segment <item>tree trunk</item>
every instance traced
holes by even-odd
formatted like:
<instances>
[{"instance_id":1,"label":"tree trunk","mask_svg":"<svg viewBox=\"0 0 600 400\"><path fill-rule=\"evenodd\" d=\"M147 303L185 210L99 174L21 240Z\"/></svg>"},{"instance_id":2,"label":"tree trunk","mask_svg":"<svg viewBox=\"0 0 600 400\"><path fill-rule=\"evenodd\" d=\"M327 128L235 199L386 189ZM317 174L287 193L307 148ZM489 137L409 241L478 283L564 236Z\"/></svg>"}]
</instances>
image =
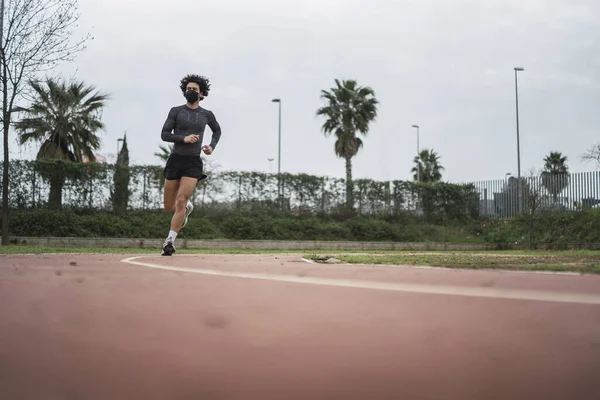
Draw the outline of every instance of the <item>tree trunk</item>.
<instances>
[{"instance_id":1,"label":"tree trunk","mask_svg":"<svg viewBox=\"0 0 600 400\"><path fill-rule=\"evenodd\" d=\"M115 171L113 178L114 183L113 204L113 208L114 212L118 215L122 215L126 212L129 200L129 182L130 178L129 173L129 166L121 164L116 164Z\"/></svg>"},{"instance_id":2,"label":"tree trunk","mask_svg":"<svg viewBox=\"0 0 600 400\"><path fill-rule=\"evenodd\" d=\"M7 112L4 112L3 131L4 158L3 167L3 184L2 191L3 195L2 202L2 214L1 218L2 234L2 245L9 245L9 204L8 200L9 184L9 161L8 138L10 123L10 117Z\"/></svg>"},{"instance_id":3,"label":"tree trunk","mask_svg":"<svg viewBox=\"0 0 600 400\"><path fill-rule=\"evenodd\" d=\"M350 157L345 157L346 163L346 207L348 211L352 211L354 207L353 187L352 174L352 166Z\"/></svg>"},{"instance_id":4,"label":"tree trunk","mask_svg":"<svg viewBox=\"0 0 600 400\"><path fill-rule=\"evenodd\" d=\"M530 249L534 249L534 212L530 213L529 230L529 241Z\"/></svg>"},{"instance_id":5,"label":"tree trunk","mask_svg":"<svg viewBox=\"0 0 600 400\"><path fill-rule=\"evenodd\" d=\"M0 11L0 25L2 29L0 29L0 49L2 61L2 104L3 130L3 150L4 155L3 166L2 211L1 215L2 227L2 245L9 245L9 204L8 200L9 190L9 140L8 140L11 116L10 110L12 107L14 96L9 102L8 87L8 81L6 55L4 51L4 43L2 43L2 36L4 15L4 1L2 1L2 8Z\"/></svg>"},{"instance_id":6,"label":"tree trunk","mask_svg":"<svg viewBox=\"0 0 600 400\"><path fill-rule=\"evenodd\" d=\"M50 181L50 188L48 204L50 209L61 209L62 205L62 192L63 182L60 177L53 177Z\"/></svg>"}]
</instances>

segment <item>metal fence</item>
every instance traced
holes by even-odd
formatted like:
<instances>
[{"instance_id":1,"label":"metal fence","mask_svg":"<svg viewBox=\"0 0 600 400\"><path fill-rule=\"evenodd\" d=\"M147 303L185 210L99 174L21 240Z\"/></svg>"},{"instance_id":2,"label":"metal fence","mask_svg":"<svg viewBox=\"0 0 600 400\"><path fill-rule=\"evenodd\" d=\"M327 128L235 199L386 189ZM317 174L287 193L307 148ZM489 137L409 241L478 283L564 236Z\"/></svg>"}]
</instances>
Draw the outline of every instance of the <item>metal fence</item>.
<instances>
[{"instance_id":1,"label":"metal fence","mask_svg":"<svg viewBox=\"0 0 600 400\"><path fill-rule=\"evenodd\" d=\"M396 214L400 212L435 213L438 208L446 215L478 215L505 218L534 210L575 211L600 207L600 172L584 172L565 176L555 175L515 178L463 183L458 186L440 182L434 192L420 189L414 182L359 179L354 181L354 207L359 214ZM344 179L302 174L284 174L279 178L274 174L226 171L209 173L209 179L198 185L192 199L195 205L243 209L264 208L282 208L292 213L331 213L345 204L346 188ZM75 170L65 171L68 176L62 189L63 206L108 210L112 208L111 195L114 190L114 165L104 164L89 165L75 164L67 167ZM47 206L50 189L47 170L44 174L35 161L16 160L10 163L10 177L9 197L10 207L21 209ZM160 209L162 205L163 187L162 166L130 166L129 209Z\"/></svg>"},{"instance_id":2,"label":"metal fence","mask_svg":"<svg viewBox=\"0 0 600 400\"><path fill-rule=\"evenodd\" d=\"M498 180L471 182L475 187L480 197L480 215L505 218L514 216L522 212L532 212L540 210L565 211L577 211L600 207L600 171L595 172L573 173L566 175L546 175L523 177L519 180L514 177Z\"/></svg>"},{"instance_id":3,"label":"metal fence","mask_svg":"<svg viewBox=\"0 0 600 400\"><path fill-rule=\"evenodd\" d=\"M331 213L345 204L345 180L336 178L283 174L279 180L275 174L249 173L227 172L210 173L209 179L199 183L190 200L199 207L216 207L232 209L285 209L295 214L312 213ZM417 201L415 192L403 187L401 182L380 182L368 180L355 180L354 185L354 198L356 210L361 214L383 213L404 210L417 210ZM67 207L110 210L112 206L111 197L114 190L114 167L108 166L102 169L94 171L82 178L66 179L62 189L62 206ZM32 168L15 167L11 166L9 189L9 204L12 209L47 207L50 191L50 183ZM132 167L130 175L128 208L132 210L144 210L161 209L163 201L163 182L160 168L152 166Z\"/></svg>"}]
</instances>

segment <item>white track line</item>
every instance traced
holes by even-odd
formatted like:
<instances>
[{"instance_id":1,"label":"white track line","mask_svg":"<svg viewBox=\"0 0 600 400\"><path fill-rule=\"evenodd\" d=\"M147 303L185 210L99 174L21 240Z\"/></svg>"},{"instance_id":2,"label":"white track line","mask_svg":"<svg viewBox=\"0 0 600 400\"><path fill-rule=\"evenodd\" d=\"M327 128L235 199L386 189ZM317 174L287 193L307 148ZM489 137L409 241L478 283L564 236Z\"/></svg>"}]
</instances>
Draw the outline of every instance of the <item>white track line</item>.
<instances>
[{"instance_id":1,"label":"white track line","mask_svg":"<svg viewBox=\"0 0 600 400\"><path fill-rule=\"evenodd\" d=\"M577 293L563 293L482 287L466 287L439 285L431 285L407 283L396 283L312 277L302 277L287 275L256 273L237 272L166 266L146 262L134 261L143 257L124 258L121 262L139 266L164 270L194 273L206 275L275 281L328 286L404 292L463 296L523 300L542 301L600 305L600 295Z\"/></svg>"},{"instance_id":2,"label":"white track line","mask_svg":"<svg viewBox=\"0 0 600 400\"><path fill-rule=\"evenodd\" d=\"M472 272L492 272L500 274L505 273L525 274L534 275L552 275L575 276L597 276L591 273L552 271L522 270L495 268L477 268L455 267L430 266L426 265L383 264L346 263L344 262L328 264L329 263L319 263L309 259L301 258L301 261L312 264L318 264L328 268L345 268L349 267L360 268L375 268L420 269L459 272L463 271Z\"/></svg>"}]
</instances>

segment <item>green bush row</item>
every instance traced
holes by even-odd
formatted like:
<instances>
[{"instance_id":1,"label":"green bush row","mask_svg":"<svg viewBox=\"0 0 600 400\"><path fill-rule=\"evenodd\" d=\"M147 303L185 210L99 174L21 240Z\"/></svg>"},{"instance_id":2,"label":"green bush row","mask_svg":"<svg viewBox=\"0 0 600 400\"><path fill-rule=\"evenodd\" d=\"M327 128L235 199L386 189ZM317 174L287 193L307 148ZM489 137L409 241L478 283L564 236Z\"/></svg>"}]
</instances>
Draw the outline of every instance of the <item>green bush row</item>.
<instances>
[{"instance_id":1,"label":"green bush row","mask_svg":"<svg viewBox=\"0 0 600 400\"><path fill-rule=\"evenodd\" d=\"M115 165L100 163L84 164L61 160L41 159L37 160L15 160L10 163L9 204L10 209L83 207L111 211L161 209L163 201L163 179L161 166ZM206 171L210 178L198 183L194 204L221 204L239 209L264 208L285 210L314 214L335 214L341 206L345 206L346 181L334 177L285 173L280 175L255 172L225 171ZM406 210L421 207L430 220L441 221L472 218L479 216L479 196L474 184L455 184L447 182L379 181L368 179L354 179L353 208L360 215L389 214L398 214ZM282 201L277 201L280 184L282 191Z\"/></svg>"},{"instance_id":2,"label":"green bush row","mask_svg":"<svg viewBox=\"0 0 600 400\"><path fill-rule=\"evenodd\" d=\"M534 216L533 227L534 243L555 243L559 244L572 243L600 243L600 209L590 209L585 211L575 212L540 212ZM529 243L530 227L530 220L528 216L520 216L510 219L493 221L496 223L489 226L484 236L486 241L494 243Z\"/></svg>"},{"instance_id":3,"label":"green bush row","mask_svg":"<svg viewBox=\"0 0 600 400\"><path fill-rule=\"evenodd\" d=\"M423 217L408 214L386 217L363 217L345 218L279 215L270 213L253 213L223 210L212 212L200 210L193 213L188 224L180 233L180 237L190 239L300 240L396 241L407 242L462 242L527 243L529 239L529 220L525 217L509 219L484 219L444 225L428 223ZM55 237L164 238L169 230L171 215L160 211L130 211L118 216L109 211L68 209L64 210L32 209L28 210L16 210L11 212L10 234L14 236ZM600 243L600 210L591 210L586 212L564 213L541 213L535 218L534 227L535 241L539 243Z\"/></svg>"},{"instance_id":4,"label":"green bush row","mask_svg":"<svg viewBox=\"0 0 600 400\"><path fill-rule=\"evenodd\" d=\"M330 217L300 216L286 216L268 213L254 213L231 211L204 212L200 210L192 215L187 225L180 233L180 238L195 239L295 240L341 240L374 241L435 241L450 242L470 240L468 231L463 227L438 226L426 223L421 218L408 215L403 217L377 218L360 217L348 219ZM171 215L160 211L130 211L122 215L116 215L111 212L95 210L67 210L32 209L11 211L10 220L10 234L14 236L57 237L164 238L169 230Z\"/></svg>"}]
</instances>

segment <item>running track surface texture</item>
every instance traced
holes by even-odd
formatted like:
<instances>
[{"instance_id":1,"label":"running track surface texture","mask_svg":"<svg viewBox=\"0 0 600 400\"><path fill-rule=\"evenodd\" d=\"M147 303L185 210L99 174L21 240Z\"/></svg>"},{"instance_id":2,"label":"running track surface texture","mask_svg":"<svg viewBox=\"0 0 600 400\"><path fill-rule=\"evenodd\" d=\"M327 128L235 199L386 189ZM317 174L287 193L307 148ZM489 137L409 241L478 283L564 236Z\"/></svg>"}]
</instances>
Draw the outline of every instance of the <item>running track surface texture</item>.
<instances>
[{"instance_id":1,"label":"running track surface texture","mask_svg":"<svg viewBox=\"0 0 600 400\"><path fill-rule=\"evenodd\" d=\"M296 255L176 255L172 257L112 255L58 255L0 256L0 397L4 399L261 399L425 399L600 400L600 276L588 276L414 268L408 267L310 264Z\"/></svg>"}]
</instances>

